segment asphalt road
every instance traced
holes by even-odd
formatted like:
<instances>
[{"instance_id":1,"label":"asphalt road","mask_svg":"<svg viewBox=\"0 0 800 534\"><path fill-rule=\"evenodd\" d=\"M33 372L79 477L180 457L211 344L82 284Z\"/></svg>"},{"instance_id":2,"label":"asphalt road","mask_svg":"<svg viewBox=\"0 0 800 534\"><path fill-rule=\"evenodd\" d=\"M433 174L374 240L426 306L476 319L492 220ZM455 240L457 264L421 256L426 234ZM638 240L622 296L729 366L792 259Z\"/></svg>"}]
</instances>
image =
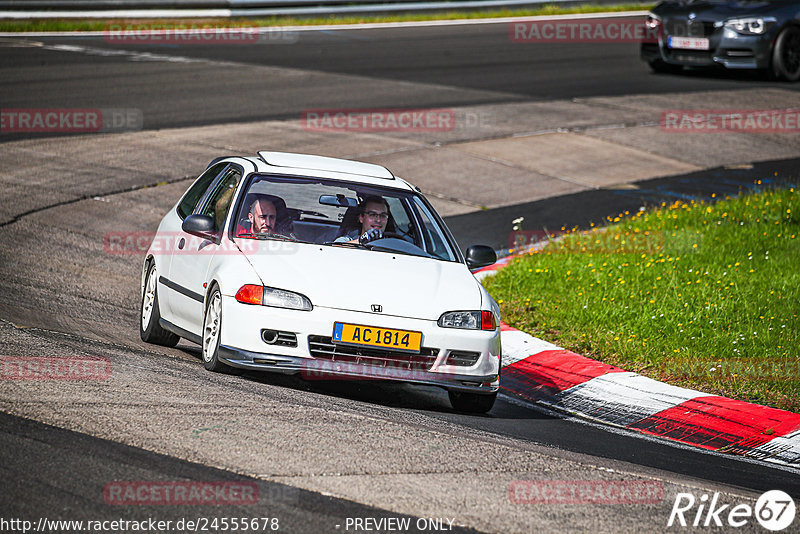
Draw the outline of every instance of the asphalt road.
<instances>
[{"instance_id":1,"label":"asphalt road","mask_svg":"<svg viewBox=\"0 0 800 534\"><path fill-rule=\"evenodd\" d=\"M65 526L56 526L56 521L129 521L147 525L137 530L156 531L149 521L155 517L154 524L170 522L174 527L160 530L193 531L193 527L177 528L181 521L197 524L199 530L224 531L219 526L213 529L211 520L225 518L247 518L248 528L254 521L259 530L293 532L328 532L346 526L348 518L360 517L404 519L410 523L410 532L422 532L416 526L417 519L277 483L271 483L101 439L6 414L0 414L0 442L8 453L0 469L7 484L18 489L0 495L3 518L32 522L34 528L41 518L48 526L40 531L65 532L82 530ZM123 488L114 493L115 484L131 481L180 481L188 487L237 487L256 498L237 501L237 494L227 493L229 503L215 493L216 502L208 504L180 505L148 504L132 507L122 503ZM454 526L453 532L475 532L470 529ZM132 530L117 526L119 531ZM3 529L18 531L22 528Z\"/></svg>"},{"instance_id":2,"label":"asphalt road","mask_svg":"<svg viewBox=\"0 0 800 534\"><path fill-rule=\"evenodd\" d=\"M516 43L509 40L508 23L392 29L300 31L284 37L277 33L257 44L170 45L149 43L145 40L117 42L110 38L30 38L31 46L0 53L2 107L87 107L140 109L144 116L144 127L152 129L243 121L298 118L304 110L323 108L420 108L642 94L656 94L742 88L767 88L777 86L757 73L689 71L679 76L654 75L638 57L638 43ZM2 46L20 46L17 41L0 40ZM796 84L778 84L782 88L799 89Z\"/></svg>"},{"instance_id":3,"label":"asphalt road","mask_svg":"<svg viewBox=\"0 0 800 534\"><path fill-rule=\"evenodd\" d=\"M459 524L486 531L663 529L676 491L713 492L750 500L766 489L782 489L800 498L797 472L675 446L548 415L503 397L487 418L452 413L443 392L393 384L308 383L294 378L249 374L239 377L210 375L202 370L195 348L185 344L167 351L140 343L136 334L139 257L107 255L100 244L105 230L119 226L151 231L188 182L147 189L122 173L110 187L101 172L87 167L78 197L54 205L46 192L14 183L36 206L0 228L0 273L5 285L0 300L0 353L5 355L94 356L109 358L115 370L112 379L101 384L0 383L0 408L11 415L0 417L4 455L0 468L12 489L0 498L4 516L75 518L112 517L121 510L102 501L102 489L109 480L245 480L259 484L263 494L290 496L245 514L283 514L288 531L334 531L337 520L351 516L458 516ZM679 76L654 76L637 60L636 45L527 45L510 43L505 24L406 29L303 32L294 44L165 47L108 43L101 38L3 40L0 58L0 106L7 108L99 107L141 110L146 130L276 119L296 119L308 108L429 107L548 101L588 97L776 87L758 76L695 72ZM459 215L448 221L462 241L482 240L502 247L508 216L523 211L541 227L581 224L648 202L688 195L725 194L752 185L752 172L722 170L641 183L628 194L598 190L539 203ZM667 497L655 507L510 507L507 488L514 479L545 478L662 480ZM757 169L783 183L796 180L796 161L777 161ZM33 139L23 149L39 156L38 134L4 134L2 140ZM2 173L26 162L5 157L0 143ZM158 508L164 519L194 510ZM133 506L121 515L140 518L150 511ZM120 151L119 158L143 158L134 148ZM189 166L177 174L186 176L197 170ZM233 509L202 511L234 515Z\"/></svg>"}]
</instances>

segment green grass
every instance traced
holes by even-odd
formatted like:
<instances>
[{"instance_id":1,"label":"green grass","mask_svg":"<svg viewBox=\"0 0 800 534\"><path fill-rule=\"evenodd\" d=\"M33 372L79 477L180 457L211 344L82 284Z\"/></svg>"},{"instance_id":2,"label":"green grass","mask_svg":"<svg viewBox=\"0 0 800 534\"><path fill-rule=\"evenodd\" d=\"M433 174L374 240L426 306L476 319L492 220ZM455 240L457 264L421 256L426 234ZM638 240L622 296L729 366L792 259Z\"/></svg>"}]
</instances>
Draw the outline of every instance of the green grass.
<instances>
[{"instance_id":1,"label":"green grass","mask_svg":"<svg viewBox=\"0 0 800 534\"><path fill-rule=\"evenodd\" d=\"M761 191L711 203L677 203L608 219L608 227L571 232L537 252L524 254L484 284L501 306L504 322L586 356L680 386L800 412L800 237L800 197L794 189Z\"/></svg>"},{"instance_id":2,"label":"green grass","mask_svg":"<svg viewBox=\"0 0 800 534\"><path fill-rule=\"evenodd\" d=\"M227 18L205 19L170 19L106 20L82 19L0 20L0 32L85 31L104 31L111 25L136 25L132 29L143 28L158 29L194 28L204 25L216 27L256 27L370 23L469 19L550 15L647 10L655 6L654 2L648 3L628 3L613 5L597 5L589 4L566 7L555 5L545 5L537 9L452 11L432 13L414 13L371 16L367 15L349 16L307 17Z\"/></svg>"}]
</instances>

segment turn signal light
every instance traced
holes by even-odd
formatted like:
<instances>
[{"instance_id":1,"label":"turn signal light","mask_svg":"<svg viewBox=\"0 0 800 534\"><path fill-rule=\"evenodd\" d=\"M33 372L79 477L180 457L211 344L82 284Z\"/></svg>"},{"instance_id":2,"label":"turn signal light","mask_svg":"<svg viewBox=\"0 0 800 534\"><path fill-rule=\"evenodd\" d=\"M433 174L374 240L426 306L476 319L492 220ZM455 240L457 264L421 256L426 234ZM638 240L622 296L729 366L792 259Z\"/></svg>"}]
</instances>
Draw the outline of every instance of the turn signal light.
<instances>
[{"instance_id":1,"label":"turn signal light","mask_svg":"<svg viewBox=\"0 0 800 534\"><path fill-rule=\"evenodd\" d=\"M263 299L264 287L256 285L244 285L236 292L235 299L239 302L250 304L261 305Z\"/></svg>"}]
</instances>

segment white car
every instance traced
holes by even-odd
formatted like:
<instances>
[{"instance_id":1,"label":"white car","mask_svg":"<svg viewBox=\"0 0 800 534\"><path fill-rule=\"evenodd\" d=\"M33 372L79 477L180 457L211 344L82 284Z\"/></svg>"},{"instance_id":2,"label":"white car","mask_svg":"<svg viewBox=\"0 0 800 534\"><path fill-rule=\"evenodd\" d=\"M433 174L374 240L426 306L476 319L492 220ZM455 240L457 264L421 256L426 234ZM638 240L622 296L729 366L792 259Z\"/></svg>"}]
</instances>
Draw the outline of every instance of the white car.
<instances>
[{"instance_id":1,"label":"white car","mask_svg":"<svg viewBox=\"0 0 800 534\"><path fill-rule=\"evenodd\" d=\"M378 165L319 156L261 151L257 157L228 157L215 159L162 220L143 266L140 335L144 341L173 347L181 337L201 345L205 368L218 372L228 367L285 373L302 373L306 378L394 380L445 387L455 410L480 413L490 411L498 392L501 349L498 305L470 272L497 261L493 249L479 245L468 248L465 259L442 220L417 188Z\"/></svg>"}]
</instances>

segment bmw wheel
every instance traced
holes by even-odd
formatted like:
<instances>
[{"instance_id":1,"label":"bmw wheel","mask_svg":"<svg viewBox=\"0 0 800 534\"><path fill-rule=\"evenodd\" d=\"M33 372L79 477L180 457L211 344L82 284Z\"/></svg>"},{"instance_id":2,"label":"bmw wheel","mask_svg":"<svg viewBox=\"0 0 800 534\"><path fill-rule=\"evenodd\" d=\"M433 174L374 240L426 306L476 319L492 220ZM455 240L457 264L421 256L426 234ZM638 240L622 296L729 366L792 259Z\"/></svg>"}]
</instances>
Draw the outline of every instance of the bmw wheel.
<instances>
[{"instance_id":1,"label":"bmw wheel","mask_svg":"<svg viewBox=\"0 0 800 534\"><path fill-rule=\"evenodd\" d=\"M776 78L788 81L797 81L800 77L800 27L794 26L790 26L782 31L777 37L773 51L771 67L772 73Z\"/></svg>"},{"instance_id":2,"label":"bmw wheel","mask_svg":"<svg viewBox=\"0 0 800 534\"><path fill-rule=\"evenodd\" d=\"M157 292L157 273L155 262L151 262L149 266L142 295L140 310L140 336L142 340L146 342L170 347L174 347L181 338L177 335L162 328L159 322L161 318L159 308L159 304Z\"/></svg>"}]
</instances>

